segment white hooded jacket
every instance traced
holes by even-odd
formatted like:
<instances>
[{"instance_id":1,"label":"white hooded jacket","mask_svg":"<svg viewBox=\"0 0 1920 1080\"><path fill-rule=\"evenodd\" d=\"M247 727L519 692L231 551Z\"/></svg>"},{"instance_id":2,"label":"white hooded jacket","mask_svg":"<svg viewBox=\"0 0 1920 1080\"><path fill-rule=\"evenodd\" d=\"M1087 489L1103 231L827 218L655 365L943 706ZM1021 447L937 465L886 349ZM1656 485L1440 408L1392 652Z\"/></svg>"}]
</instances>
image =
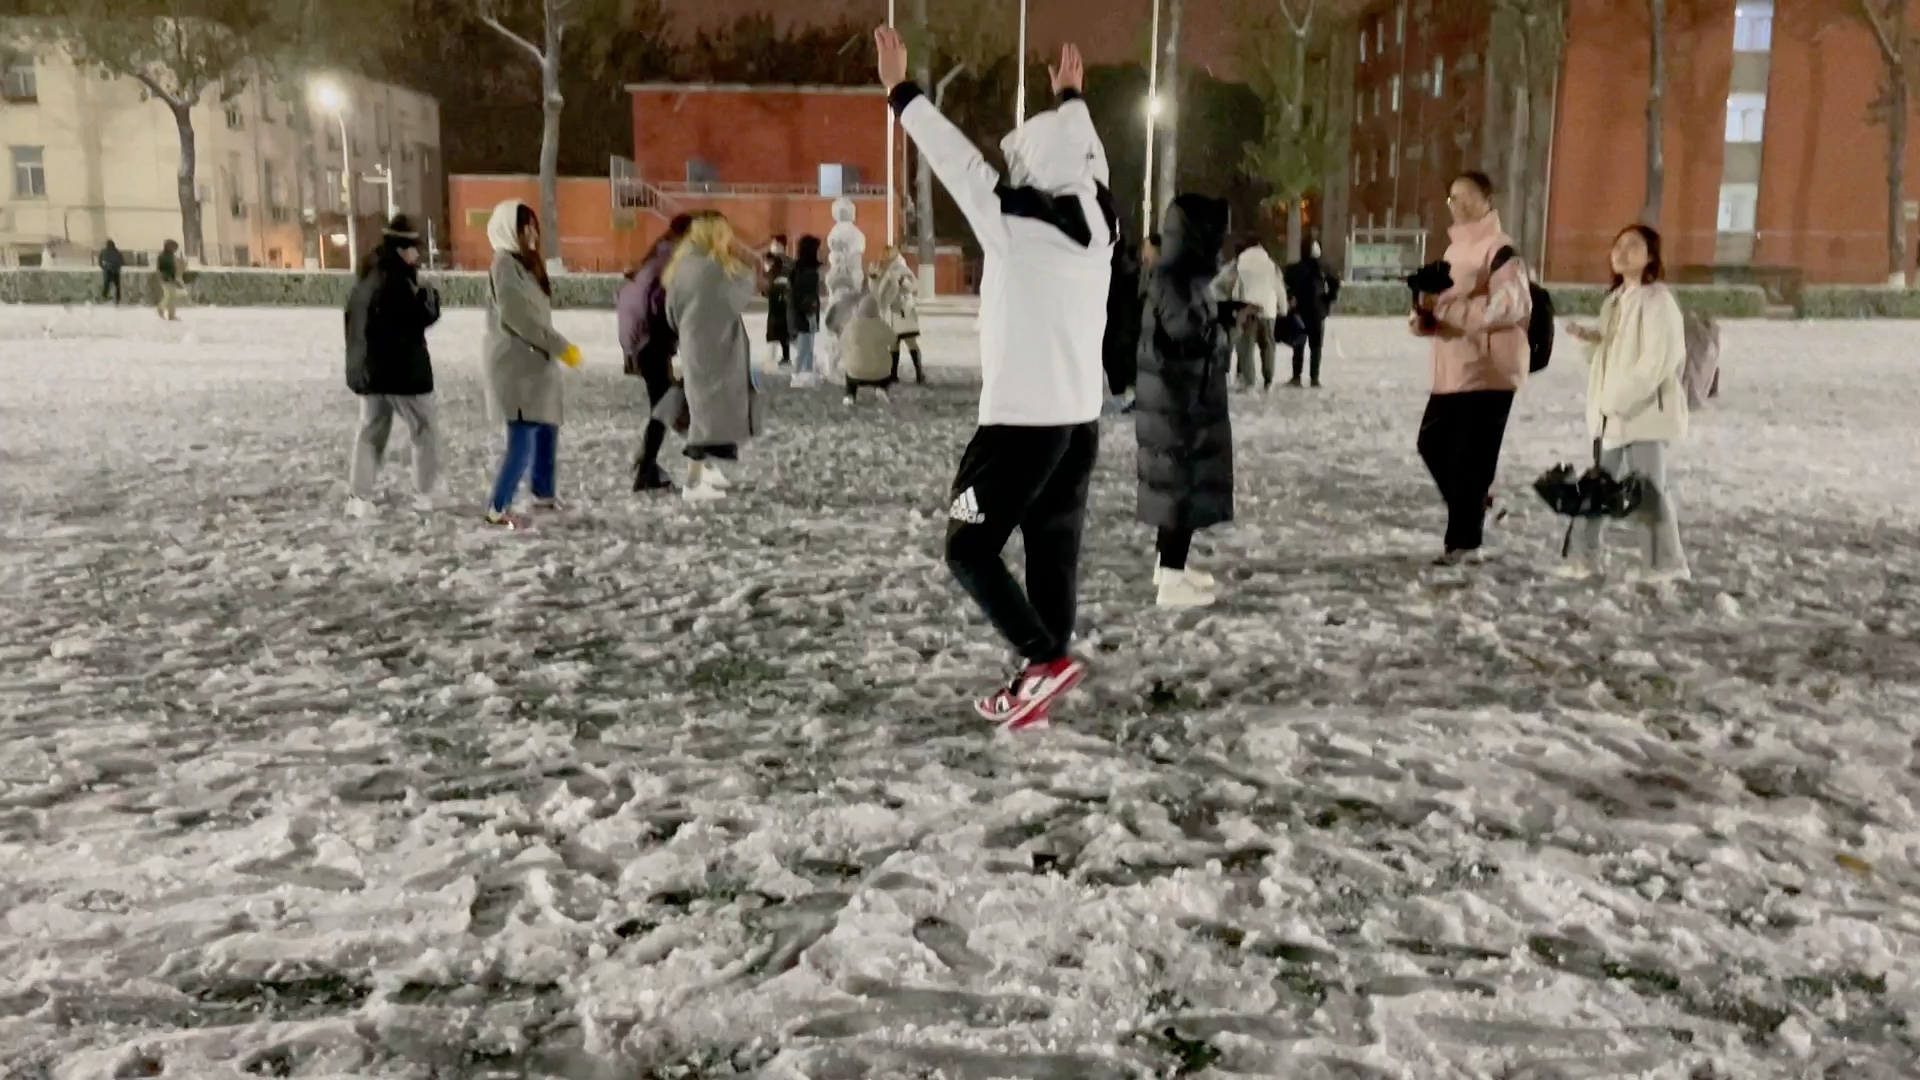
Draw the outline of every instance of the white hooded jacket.
<instances>
[{"instance_id":1,"label":"white hooded jacket","mask_svg":"<svg viewBox=\"0 0 1920 1080\"><path fill-rule=\"evenodd\" d=\"M910 81L895 88L890 99L904 129L962 210L984 252L979 323L983 385L978 424L1029 427L1071 426L1097 421L1105 397L1102 350L1116 221L1110 191L1107 159L1085 103L1071 91L1057 109L1033 117L1001 143L1012 175L1005 182L960 131Z\"/></svg>"}]
</instances>

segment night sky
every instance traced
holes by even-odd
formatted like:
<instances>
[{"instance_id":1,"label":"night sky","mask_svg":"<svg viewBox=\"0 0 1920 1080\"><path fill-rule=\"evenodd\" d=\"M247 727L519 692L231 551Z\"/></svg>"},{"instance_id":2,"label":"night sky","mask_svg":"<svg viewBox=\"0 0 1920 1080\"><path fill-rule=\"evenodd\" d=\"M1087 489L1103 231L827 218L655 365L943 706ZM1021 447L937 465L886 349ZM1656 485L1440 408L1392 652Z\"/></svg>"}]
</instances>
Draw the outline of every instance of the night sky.
<instances>
[{"instance_id":1,"label":"night sky","mask_svg":"<svg viewBox=\"0 0 1920 1080\"><path fill-rule=\"evenodd\" d=\"M1029 0L1030 38L1034 52L1050 51L1070 39L1081 46L1090 63L1115 63L1142 60L1150 24L1151 0ZM828 23L850 15L872 20L876 25L885 21L887 0L663 0L669 13L690 28L721 22L749 13L770 13L785 22L808 18ZM1241 0L1187 0L1182 37L1182 58L1221 74L1232 65L1231 13ZM898 0L901 18L911 11L911 0ZM933 6L951 0L927 0Z\"/></svg>"}]
</instances>

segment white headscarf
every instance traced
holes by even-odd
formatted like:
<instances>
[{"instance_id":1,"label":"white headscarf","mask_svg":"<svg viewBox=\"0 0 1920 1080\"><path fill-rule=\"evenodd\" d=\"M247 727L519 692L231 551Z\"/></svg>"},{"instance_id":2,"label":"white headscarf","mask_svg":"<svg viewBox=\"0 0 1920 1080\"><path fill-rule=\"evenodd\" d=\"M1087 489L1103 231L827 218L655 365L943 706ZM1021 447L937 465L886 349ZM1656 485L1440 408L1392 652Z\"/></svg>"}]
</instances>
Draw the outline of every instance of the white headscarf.
<instances>
[{"instance_id":1,"label":"white headscarf","mask_svg":"<svg viewBox=\"0 0 1920 1080\"><path fill-rule=\"evenodd\" d=\"M494 251L518 255L522 250L518 226L519 211L525 204L518 200L509 199L498 204L492 214L487 227L487 236Z\"/></svg>"}]
</instances>

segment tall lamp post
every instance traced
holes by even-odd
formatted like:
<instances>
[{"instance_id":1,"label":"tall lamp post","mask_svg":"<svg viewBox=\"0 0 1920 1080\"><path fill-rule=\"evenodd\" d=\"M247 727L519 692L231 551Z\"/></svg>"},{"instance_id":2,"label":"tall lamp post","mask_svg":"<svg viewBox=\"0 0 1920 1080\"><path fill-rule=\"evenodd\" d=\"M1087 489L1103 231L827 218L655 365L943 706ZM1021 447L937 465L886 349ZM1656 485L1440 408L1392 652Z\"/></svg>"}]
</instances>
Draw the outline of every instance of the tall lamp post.
<instances>
[{"instance_id":1,"label":"tall lamp post","mask_svg":"<svg viewBox=\"0 0 1920 1080\"><path fill-rule=\"evenodd\" d=\"M317 80L312 87L312 100L322 111L332 115L337 123L341 139L343 196L347 220L348 270L357 270L358 249L355 210L355 186L351 155L351 142L345 121L348 99L346 92L338 83L331 80Z\"/></svg>"},{"instance_id":2,"label":"tall lamp post","mask_svg":"<svg viewBox=\"0 0 1920 1080\"><path fill-rule=\"evenodd\" d=\"M1152 0L1151 37L1149 49L1149 84L1146 111L1145 177L1143 187L1143 209L1141 223L1142 239L1154 231L1153 193L1155 152L1158 132L1158 121L1161 106L1158 95L1158 77L1160 26L1160 0Z\"/></svg>"},{"instance_id":3,"label":"tall lamp post","mask_svg":"<svg viewBox=\"0 0 1920 1080\"><path fill-rule=\"evenodd\" d=\"M1016 126L1023 126L1026 115L1028 15L1028 0L1020 0L1016 64L1018 80L1016 92Z\"/></svg>"},{"instance_id":4,"label":"tall lamp post","mask_svg":"<svg viewBox=\"0 0 1920 1080\"><path fill-rule=\"evenodd\" d=\"M896 209L896 125L891 105L889 102L884 110L886 117L886 151L887 155L886 178L886 233L888 247L894 246L897 240L895 229ZM887 24L890 29L896 26L896 0L888 0Z\"/></svg>"}]
</instances>

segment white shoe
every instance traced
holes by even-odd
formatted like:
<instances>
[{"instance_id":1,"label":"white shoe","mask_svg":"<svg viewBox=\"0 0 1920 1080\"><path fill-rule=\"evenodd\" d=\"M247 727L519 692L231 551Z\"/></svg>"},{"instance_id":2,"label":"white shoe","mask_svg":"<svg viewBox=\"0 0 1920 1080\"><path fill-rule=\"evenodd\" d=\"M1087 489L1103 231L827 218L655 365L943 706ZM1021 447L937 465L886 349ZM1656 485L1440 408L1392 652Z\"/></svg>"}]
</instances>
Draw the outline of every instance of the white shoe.
<instances>
[{"instance_id":1,"label":"white shoe","mask_svg":"<svg viewBox=\"0 0 1920 1080\"><path fill-rule=\"evenodd\" d=\"M703 466L701 484L722 491L730 490L730 481L714 464L708 463Z\"/></svg>"},{"instance_id":2,"label":"white shoe","mask_svg":"<svg viewBox=\"0 0 1920 1080\"><path fill-rule=\"evenodd\" d=\"M1157 600L1158 606L1165 609L1189 609L1210 606L1218 599L1216 590L1203 584L1196 575L1189 572L1171 571L1163 575L1158 587Z\"/></svg>"},{"instance_id":3,"label":"white shoe","mask_svg":"<svg viewBox=\"0 0 1920 1080\"><path fill-rule=\"evenodd\" d=\"M349 516L358 519L366 519L376 516L378 512L377 506L369 500L356 497L350 497L347 503L346 511Z\"/></svg>"},{"instance_id":4,"label":"white shoe","mask_svg":"<svg viewBox=\"0 0 1920 1080\"><path fill-rule=\"evenodd\" d=\"M857 405L857 399L851 395L843 397L843 404L845 407L852 408Z\"/></svg>"},{"instance_id":5,"label":"white shoe","mask_svg":"<svg viewBox=\"0 0 1920 1080\"><path fill-rule=\"evenodd\" d=\"M1599 575L1593 563L1580 559L1570 559L1557 565L1553 572L1556 576L1564 579L1583 582Z\"/></svg>"},{"instance_id":6,"label":"white shoe","mask_svg":"<svg viewBox=\"0 0 1920 1080\"><path fill-rule=\"evenodd\" d=\"M1636 584L1650 586L1686 583L1691 581L1690 568L1683 567L1678 569L1657 571L1640 571L1631 575L1631 581Z\"/></svg>"},{"instance_id":7,"label":"white shoe","mask_svg":"<svg viewBox=\"0 0 1920 1080\"><path fill-rule=\"evenodd\" d=\"M709 483L703 483L697 486L686 487L682 489L683 500L689 503L709 503L719 501L726 497L725 491Z\"/></svg>"},{"instance_id":8,"label":"white shoe","mask_svg":"<svg viewBox=\"0 0 1920 1080\"><path fill-rule=\"evenodd\" d=\"M883 405L890 404L891 399L889 391L881 389L876 391L879 401Z\"/></svg>"},{"instance_id":9,"label":"white shoe","mask_svg":"<svg viewBox=\"0 0 1920 1080\"><path fill-rule=\"evenodd\" d=\"M1185 573L1202 587L1211 590L1217 589L1217 581L1213 574L1189 569ZM1156 562L1153 574L1153 581L1156 586L1161 584L1170 571Z\"/></svg>"}]
</instances>

